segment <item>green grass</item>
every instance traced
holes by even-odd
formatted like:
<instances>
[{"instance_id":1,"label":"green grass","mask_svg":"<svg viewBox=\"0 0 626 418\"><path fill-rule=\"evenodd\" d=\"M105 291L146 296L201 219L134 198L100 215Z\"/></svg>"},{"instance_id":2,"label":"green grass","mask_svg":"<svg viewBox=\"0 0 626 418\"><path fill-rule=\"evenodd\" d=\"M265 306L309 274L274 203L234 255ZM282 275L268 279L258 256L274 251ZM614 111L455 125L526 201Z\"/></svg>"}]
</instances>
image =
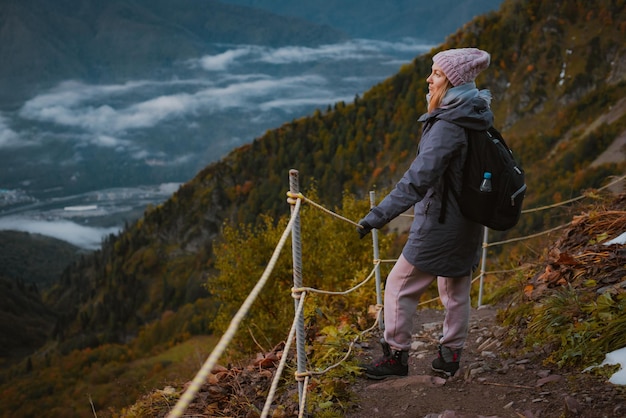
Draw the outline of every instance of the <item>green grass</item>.
<instances>
[{"instance_id":1,"label":"green grass","mask_svg":"<svg viewBox=\"0 0 626 418\"><path fill-rule=\"evenodd\" d=\"M103 409L118 408L132 404L142 395L156 389L160 389L171 384L180 385L191 380L200 369L218 341L216 337L208 336L197 336L153 356L136 360L126 364L112 364L104 367L105 371L94 371L89 377L90 383L83 386L84 393L90 393L96 406ZM122 402L110 403L112 394ZM101 375L105 375L103 381L99 382ZM127 388L133 388L132 395Z\"/></svg>"}]
</instances>

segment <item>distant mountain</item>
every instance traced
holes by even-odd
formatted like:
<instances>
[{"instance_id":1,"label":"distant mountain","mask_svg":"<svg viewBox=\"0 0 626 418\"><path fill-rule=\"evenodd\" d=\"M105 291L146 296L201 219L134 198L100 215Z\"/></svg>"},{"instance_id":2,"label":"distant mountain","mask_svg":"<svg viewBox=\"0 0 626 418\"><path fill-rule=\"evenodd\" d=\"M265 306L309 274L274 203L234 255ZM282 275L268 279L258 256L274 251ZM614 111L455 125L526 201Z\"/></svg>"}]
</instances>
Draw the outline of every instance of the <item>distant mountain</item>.
<instances>
[{"instance_id":1,"label":"distant mountain","mask_svg":"<svg viewBox=\"0 0 626 418\"><path fill-rule=\"evenodd\" d=\"M297 17L320 24L324 24L346 32L350 37L389 40L394 40L406 37L411 37L438 43L443 41L447 36L478 15L497 10L503 0L442 0L438 1L412 0L389 0L385 1L373 0L303 0L299 1L285 0L222 0L227 3L243 5L270 11L276 14Z\"/></svg>"},{"instance_id":2,"label":"distant mountain","mask_svg":"<svg viewBox=\"0 0 626 418\"><path fill-rule=\"evenodd\" d=\"M15 231L0 231L0 277L5 277L36 285L39 289L43 290L57 282L64 269L79 258L81 254L80 249L64 241L41 235Z\"/></svg>"},{"instance_id":3,"label":"distant mountain","mask_svg":"<svg viewBox=\"0 0 626 418\"><path fill-rule=\"evenodd\" d=\"M51 335L57 320L56 314L46 304L43 299L46 289L56 283L64 270L71 264L80 259L82 250L63 241L40 235L14 231L0 231L0 368L3 361L27 356L41 346Z\"/></svg>"},{"instance_id":4,"label":"distant mountain","mask_svg":"<svg viewBox=\"0 0 626 418\"><path fill-rule=\"evenodd\" d=\"M284 45L288 44L313 45L346 39L346 35L334 29L295 18L281 17L268 12L220 2L216 0L114 0L108 1L82 0L49 1L45 0L5 0L0 3L0 66L0 109L9 109L35 92L50 87L63 80L78 79L93 83L119 81L140 76L158 78L163 68L177 61L213 52L213 44L219 42L267 45Z\"/></svg>"},{"instance_id":5,"label":"distant mountain","mask_svg":"<svg viewBox=\"0 0 626 418\"><path fill-rule=\"evenodd\" d=\"M0 369L15 359L19 360L29 355L44 344L51 335L57 319L55 313L43 303L41 293L37 285L19 280L9 279L4 276L0 275Z\"/></svg>"}]
</instances>

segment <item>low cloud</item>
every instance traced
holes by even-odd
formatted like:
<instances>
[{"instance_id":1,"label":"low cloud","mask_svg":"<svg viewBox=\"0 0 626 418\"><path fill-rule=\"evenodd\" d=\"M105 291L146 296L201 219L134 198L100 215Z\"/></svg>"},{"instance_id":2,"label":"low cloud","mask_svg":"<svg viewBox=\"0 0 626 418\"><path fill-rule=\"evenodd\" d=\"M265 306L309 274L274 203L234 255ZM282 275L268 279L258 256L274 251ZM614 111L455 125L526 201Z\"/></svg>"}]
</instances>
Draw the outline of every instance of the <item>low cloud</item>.
<instances>
[{"instance_id":1,"label":"low cloud","mask_svg":"<svg viewBox=\"0 0 626 418\"><path fill-rule=\"evenodd\" d=\"M118 139L112 136L106 135L95 135L92 144L95 145L110 148L114 148L125 147L129 145L128 141Z\"/></svg>"},{"instance_id":2,"label":"low cloud","mask_svg":"<svg viewBox=\"0 0 626 418\"><path fill-rule=\"evenodd\" d=\"M7 118L0 114L0 148L7 147L13 147L19 145L19 138L18 134L8 127L8 122Z\"/></svg>"},{"instance_id":3,"label":"low cloud","mask_svg":"<svg viewBox=\"0 0 626 418\"><path fill-rule=\"evenodd\" d=\"M103 238L111 234L115 234L119 232L120 228L100 228L83 226L67 220L48 221L40 220L36 220L20 217L6 217L0 219L0 230L13 230L39 234L51 237L68 242L76 246L84 249L93 250L100 248Z\"/></svg>"},{"instance_id":4,"label":"low cloud","mask_svg":"<svg viewBox=\"0 0 626 418\"><path fill-rule=\"evenodd\" d=\"M256 121L276 121L285 116L289 119L306 109L325 107L339 101L349 101L372 85L386 77L384 67L399 66L403 59L408 60L431 47L409 39L399 42L361 40L311 47L292 46L272 48L255 45L217 45L224 50L218 54L205 56L188 62L186 67L179 66L169 80L136 80L117 84L93 85L77 81L67 81L25 102L18 112L0 118L0 149L19 145L48 144L52 141L74 141L77 147L89 146L112 149L151 160L164 151L158 143L151 144L149 131L169 123L180 123L179 133L189 126L195 136L201 121L228 114L228 120L241 113L242 124L233 135L242 136L258 134ZM362 59L364 64L359 71L351 72L343 66L358 66ZM30 126L23 132L9 126ZM226 138L212 138L213 143Z\"/></svg>"},{"instance_id":5,"label":"low cloud","mask_svg":"<svg viewBox=\"0 0 626 418\"><path fill-rule=\"evenodd\" d=\"M52 123L63 126L77 128L96 133L114 133L132 129L139 129L153 126L169 114L175 114L185 108L187 99L185 94L179 94L167 96L160 96L137 103L116 107L108 102L121 101L125 103L131 102L141 95L143 90L148 87L152 88L149 83L144 82L102 86L98 85L90 85L76 82L62 83L56 88L44 94L38 96L26 102L19 112L21 118Z\"/></svg>"},{"instance_id":6,"label":"low cloud","mask_svg":"<svg viewBox=\"0 0 626 418\"><path fill-rule=\"evenodd\" d=\"M208 71L226 71L235 66L243 66L261 62L278 65L326 61L364 60L388 57L389 52L399 52L417 55L430 49L434 45L422 43L414 39L408 38L397 42L391 42L361 39L351 40L347 42L335 44L328 44L315 47L293 46L288 46L273 48L251 45L234 45L226 46L228 50L219 54L203 56L199 61L199 66Z\"/></svg>"},{"instance_id":7,"label":"low cloud","mask_svg":"<svg viewBox=\"0 0 626 418\"><path fill-rule=\"evenodd\" d=\"M247 45L217 45L223 52L198 58L174 69L162 69L172 72L169 80L135 80L117 84L94 85L78 81L67 81L30 99L16 112L0 114L0 148L3 152L11 147L33 146L33 162L53 166L70 165L82 159L97 158L99 149L113 150L153 167L190 164L199 157L192 147L172 150L167 135L183 142L188 133L191 141L206 137L206 149L227 152L271 126L277 126L317 107L322 108L340 101L348 102L391 74L399 62L409 62L413 57L430 49L431 45L422 45L413 39L394 43L363 40L354 40L346 43L319 46L314 48L293 46L275 48ZM103 236L117 232L117 228L97 228L75 223L65 218L44 217L35 219L25 216L0 218L0 229L12 229L52 236L88 249L99 247ZM219 134L209 130L222 120L235 125L218 129ZM57 145L70 152L63 154L45 152ZM7 161L11 160L11 153L6 151Z\"/></svg>"},{"instance_id":8,"label":"low cloud","mask_svg":"<svg viewBox=\"0 0 626 418\"><path fill-rule=\"evenodd\" d=\"M102 223L118 222L122 215L144 208L148 205L157 205L169 198L181 187L182 183L169 182L152 185L97 190L84 194L57 199L53 199L45 203L46 208L39 211L30 211L21 215L15 214L0 217L0 230L12 230L40 234L68 242L79 247L91 250L100 248L103 239L112 234L117 234L124 226L106 227L85 226L92 219L98 219ZM21 196L25 202L27 195L14 190L14 195Z\"/></svg>"},{"instance_id":9,"label":"low cloud","mask_svg":"<svg viewBox=\"0 0 626 418\"><path fill-rule=\"evenodd\" d=\"M238 47L235 49L228 50L219 54L213 55L208 55L201 58L199 62L201 68L207 71L225 71L241 57L250 54L256 48L251 46L246 47Z\"/></svg>"},{"instance_id":10,"label":"low cloud","mask_svg":"<svg viewBox=\"0 0 626 418\"><path fill-rule=\"evenodd\" d=\"M54 90L29 100L22 108L19 113L22 118L55 124L91 132L95 135L94 145L101 145L106 147L117 146L124 143L115 134L123 134L128 131L153 127L166 120L202 113L214 113L234 108L253 110L266 101L267 97L277 96L284 97L300 97L326 84L326 80L317 74L279 78L265 76L249 77L206 88L206 83L198 83L197 90L190 93L180 93L157 96L116 108L107 103L98 103L97 100L107 100L101 95L105 91L111 91L118 95L127 94L126 103L135 99L142 87L148 87L149 83L138 83L134 85L104 86L92 86L75 82L65 83ZM309 104L324 104L335 99L332 92L327 90L323 96L319 96L319 92L310 95Z\"/></svg>"},{"instance_id":11,"label":"low cloud","mask_svg":"<svg viewBox=\"0 0 626 418\"><path fill-rule=\"evenodd\" d=\"M345 99L345 93L330 90L316 91L329 83L324 76L302 74L302 68L285 69L284 76L272 76L258 72L259 64L270 64L278 66L315 62L376 59L380 61L397 62L397 57L386 55L391 51L410 51L417 54L428 47L413 40L402 42L388 42L361 40L355 40L346 43L323 45L315 48L295 46L272 48L250 45L221 46L227 50L219 54L202 57L190 66L217 73L209 79L195 77L185 79L179 76L169 81L139 80L110 85L91 85L76 81L68 81L27 101L19 111L19 118L83 130L94 135L93 144L105 147L124 145L122 141L131 131L152 128L165 121L201 114L207 115L238 108L248 111L266 111L275 107L272 103L292 106L290 110L306 105L317 105L322 106ZM0 146L5 146L15 141L19 134L7 128L7 120L0 118ZM358 83L358 78L349 77L343 87ZM350 92L352 97L361 91Z\"/></svg>"},{"instance_id":12,"label":"low cloud","mask_svg":"<svg viewBox=\"0 0 626 418\"><path fill-rule=\"evenodd\" d=\"M283 109L293 107L298 107L314 105L318 105L321 103L328 104L340 101L349 101L354 99L354 96L337 97L335 96L329 97L331 96L316 96L314 97L308 97L277 99L266 101L259 105L261 110L266 111L273 109Z\"/></svg>"}]
</instances>

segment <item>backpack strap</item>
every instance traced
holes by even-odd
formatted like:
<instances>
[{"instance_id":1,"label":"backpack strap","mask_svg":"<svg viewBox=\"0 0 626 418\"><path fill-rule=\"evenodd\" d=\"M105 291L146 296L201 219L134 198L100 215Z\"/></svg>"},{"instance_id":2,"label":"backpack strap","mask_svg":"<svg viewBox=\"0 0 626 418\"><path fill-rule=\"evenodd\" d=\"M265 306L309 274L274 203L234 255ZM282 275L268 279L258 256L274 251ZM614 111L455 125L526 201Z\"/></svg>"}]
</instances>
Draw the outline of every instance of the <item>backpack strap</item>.
<instances>
[{"instance_id":1,"label":"backpack strap","mask_svg":"<svg viewBox=\"0 0 626 418\"><path fill-rule=\"evenodd\" d=\"M449 179L446 171L444 174L444 184L442 196L442 201L441 208L439 216L438 221L441 224L445 223L445 221L448 199L448 193L451 192L455 200L458 202L460 198L458 194L454 189L449 186Z\"/></svg>"},{"instance_id":2,"label":"backpack strap","mask_svg":"<svg viewBox=\"0 0 626 418\"><path fill-rule=\"evenodd\" d=\"M449 182L449 177L447 169L444 175L444 184L442 196L442 201L441 208L439 216L438 221L441 224L445 223L446 212L447 208L448 198L448 194L450 191L457 202L458 202L460 198L458 194L454 189L450 187ZM469 127L464 129L466 136L468 143L469 141Z\"/></svg>"},{"instance_id":3,"label":"backpack strap","mask_svg":"<svg viewBox=\"0 0 626 418\"><path fill-rule=\"evenodd\" d=\"M444 173L444 185L442 197L442 203L439 216L438 221L441 224L445 223L445 218L448 198L447 198L449 186L448 185L449 183L446 175Z\"/></svg>"},{"instance_id":4,"label":"backpack strap","mask_svg":"<svg viewBox=\"0 0 626 418\"><path fill-rule=\"evenodd\" d=\"M448 199L448 193L451 192L458 203L460 198L459 194L449 185L449 177L447 169L444 175L444 183L442 197L442 203L440 213L437 221L441 224L445 223L445 219L446 215ZM464 128L465 133L468 144L469 148L469 128ZM433 117L431 123L435 123L438 119L437 117Z\"/></svg>"},{"instance_id":5,"label":"backpack strap","mask_svg":"<svg viewBox=\"0 0 626 418\"><path fill-rule=\"evenodd\" d=\"M442 197L442 204L438 220L439 223L442 224L445 222L446 210L448 198L447 200L449 185L447 173L447 169L444 175L444 185ZM433 124L440 119L436 118L438 117L433 117L428 119L427 123ZM426 126L425 124L424 130Z\"/></svg>"}]
</instances>

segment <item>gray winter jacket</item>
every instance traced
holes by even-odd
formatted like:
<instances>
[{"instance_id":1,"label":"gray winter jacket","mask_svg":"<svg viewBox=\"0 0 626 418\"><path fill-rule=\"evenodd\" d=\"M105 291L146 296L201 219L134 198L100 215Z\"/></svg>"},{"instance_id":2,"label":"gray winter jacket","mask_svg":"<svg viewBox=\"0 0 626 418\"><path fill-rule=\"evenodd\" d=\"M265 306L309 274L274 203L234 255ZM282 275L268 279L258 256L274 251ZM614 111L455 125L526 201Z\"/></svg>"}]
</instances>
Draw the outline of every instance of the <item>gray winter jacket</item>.
<instances>
[{"instance_id":1,"label":"gray winter jacket","mask_svg":"<svg viewBox=\"0 0 626 418\"><path fill-rule=\"evenodd\" d=\"M416 158L392 191L363 218L372 228L380 228L414 205L414 217L409 236L402 253L409 262L420 270L439 276L460 277L470 274L473 266L477 265L483 226L466 219L462 214L452 192L448 191L444 223L439 222L444 184L444 176L448 178L449 186L459 194L462 182L462 170L467 150L467 139L465 128L481 130L493 125L493 114L489 107L491 96L487 90L478 90L474 83L468 83L448 90L441 107L420 117L419 121L425 123Z\"/></svg>"}]
</instances>

